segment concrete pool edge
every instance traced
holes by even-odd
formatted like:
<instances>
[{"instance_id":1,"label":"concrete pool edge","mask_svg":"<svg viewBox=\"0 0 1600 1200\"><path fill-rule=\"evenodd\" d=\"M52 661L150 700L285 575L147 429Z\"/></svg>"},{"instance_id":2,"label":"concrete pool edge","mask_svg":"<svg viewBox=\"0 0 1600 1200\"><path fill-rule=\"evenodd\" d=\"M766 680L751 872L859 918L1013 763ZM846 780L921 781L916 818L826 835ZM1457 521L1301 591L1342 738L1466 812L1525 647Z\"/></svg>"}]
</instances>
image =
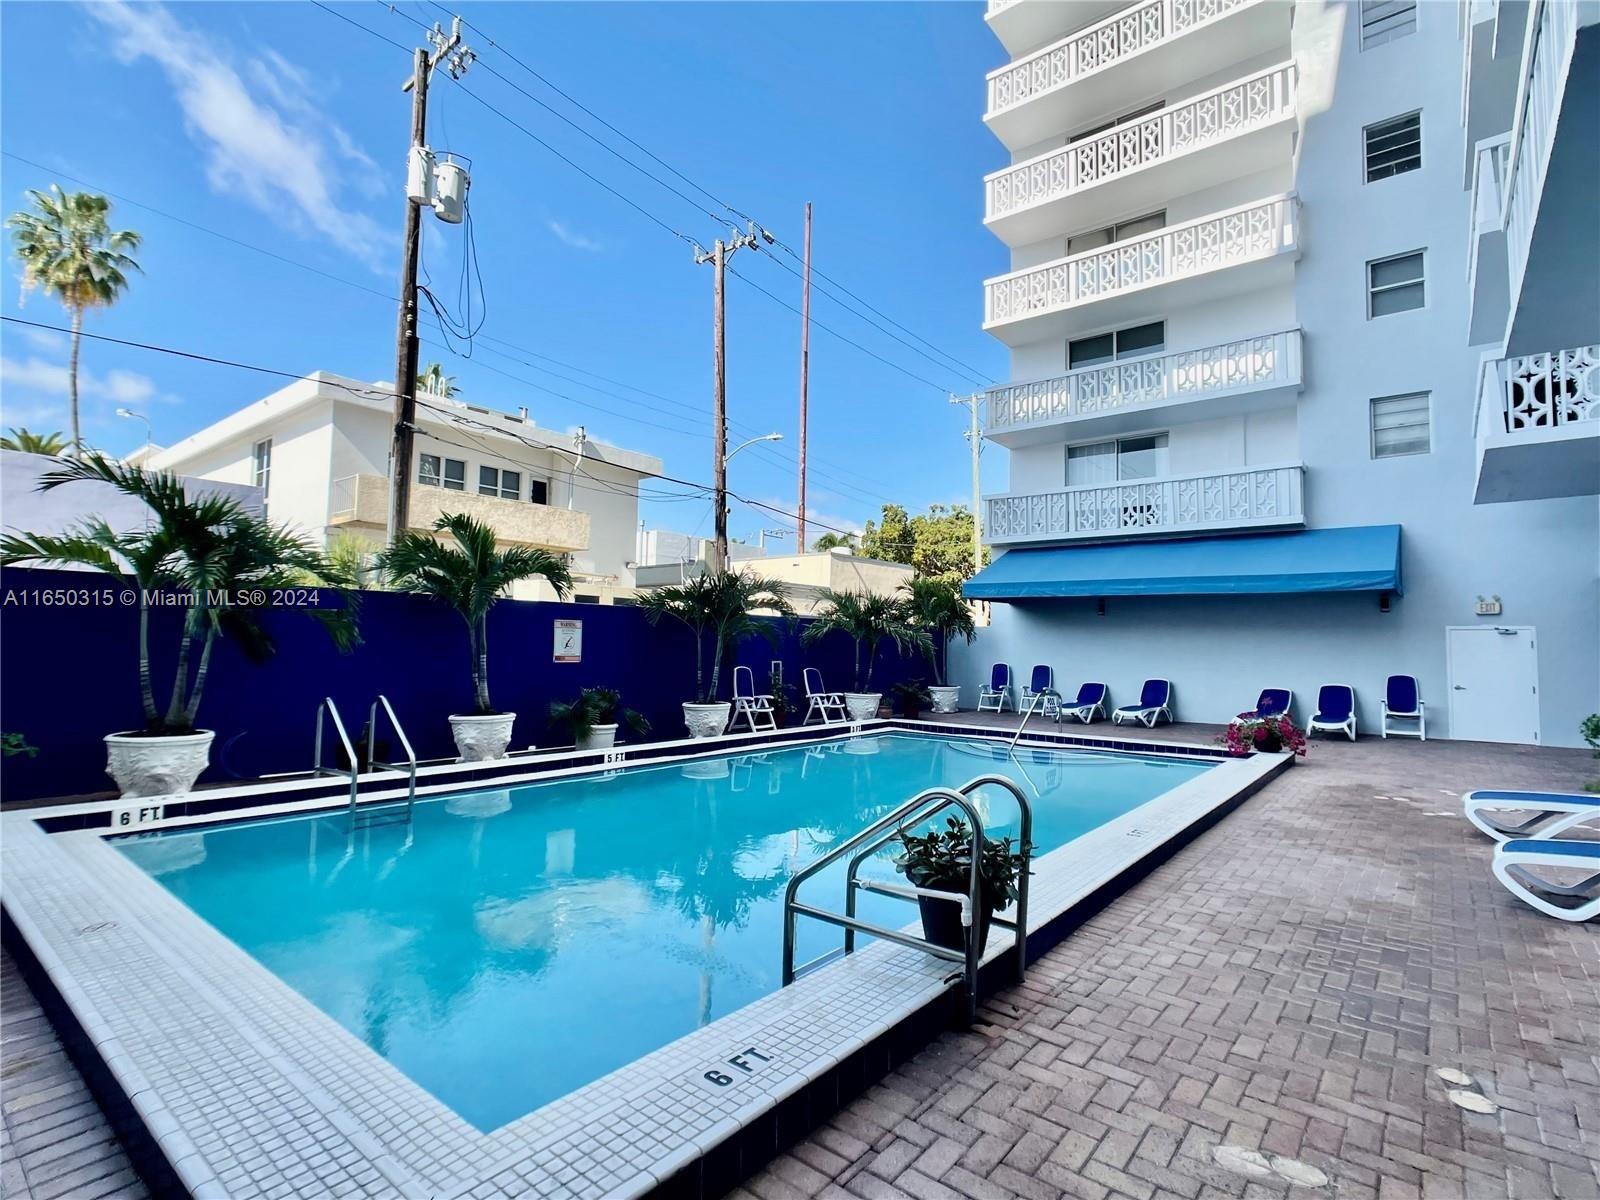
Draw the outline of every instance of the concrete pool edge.
<instances>
[{"instance_id":1,"label":"concrete pool edge","mask_svg":"<svg viewBox=\"0 0 1600 1200\"><path fill-rule=\"evenodd\" d=\"M924 1028L950 991L941 966L919 955L879 944L729 1015L490 1134L479 1134L197 918L92 833L47 837L32 823L38 812L6 814L8 835L29 824L32 836L7 836L6 908L24 915L18 930L84 1026L182 1180L194 1195L229 1194L238 1168L213 1170L200 1148L207 1144L235 1163L250 1146L218 1146L203 1118L192 1137L162 1097L174 1086L185 1103L184 1087L143 1071L140 1062L172 1047L121 1006L106 1014L107 980L126 972L174 976L194 994L199 1024L217 1023L228 1059L235 1035L275 1079L293 1079L311 1110L265 1132L302 1137L352 1161L377 1192L455 1196L469 1193L639 1194L667 1184L683 1190L710 1171L722 1184L732 1140L738 1162L748 1156L740 1141L777 1151L778 1139L822 1118L795 1097L841 1095L839 1081L895 1058L883 1045L903 1037L907 1020ZM1226 762L1039 859L1034 886L1035 939L1084 900L1261 786L1289 763L1273 755ZM741 1053L760 1068L731 1092L708 1092L699 1075ZM119 942L129 967L78 952L78 969L55 952L85 938ZM41 873L54 875L56 900L31 895ZM1166 745L1128 743L1142 753L1170 754ZM872 729L911 728L911 722L883 722ZM998 937L987 958L997 957L1008 939ZM244 1088L219 1084L236 1102ZM76 977L95 976L92 996ZM75 885L91 899L64 897ZM775 1132L749 1135L766 1121ZM949 736L950 725L925 729Z\"/></svg>"}]
</instances>

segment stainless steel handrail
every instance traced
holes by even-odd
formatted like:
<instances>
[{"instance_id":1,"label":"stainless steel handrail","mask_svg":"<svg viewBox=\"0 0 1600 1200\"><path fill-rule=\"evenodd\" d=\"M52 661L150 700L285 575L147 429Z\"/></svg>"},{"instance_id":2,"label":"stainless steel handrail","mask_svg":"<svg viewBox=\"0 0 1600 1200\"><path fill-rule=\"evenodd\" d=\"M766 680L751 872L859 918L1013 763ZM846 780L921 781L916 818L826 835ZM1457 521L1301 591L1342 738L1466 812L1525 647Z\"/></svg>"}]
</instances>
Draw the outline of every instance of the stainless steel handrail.
<instances>
[{"instance_id":1,"label":"stainless steel handrail","mask_svg":"<svg viewBox=\"0 0 1600 1200\"><path fill-rule=\"evenodd\" d=\"M974 777L960 788L936 787L925 789L871 825L848 838L796 873L786 888L784 907L782 982L786 986L805 973L854 950L857 932L926 952L935 958L962 964L969 1024L976 1016L982 894L981 866L984 831L982 816L970 796L982 786L995 785L1009 791L1019 805L1019 844L1023 862L1013 920L991 917L991 923L1013 931L1016 978L1022 980L1027 960L1026 942L1029 866L1031 862L1032 809L1024 793L1013 781L999 774ZM966 894L860 880L857 875L860 865L901 832L906 823L926 821L950 806L962 809L972 831L974 851ZM960 952L916 936L863 921L856 916L856 895L863 890L904 899L932 898L961 905L965 938ZM851 855L846 877L845 912L841 914L798 901L799 885L847 855ZM844 947L798 967L794 964L796 917L807 916L844 929Z\"/></svg>"},{"instance_id":2,"label":"stainless steel handrail","mask_svg":"<svg viewBox=\"0 0 1600 1200\"><path fill-rule=\"evenodd\" d=\"M380 694L370 708L367 729L367 764L369 769L379 768L403 772L408 776L408 787L406 815L409 821L414 806L418 764L414 750L390 703L384 695ZM405 763L376 760L375 755L377 725L380 706L405 753ZM355 810L352 799L352 815Z\"/></svg>"},{"instance_id":3,"label":"stainless steel handrail","mask_svg":"<svg viewBox=\"0 0 1600 1200\"><path fill-rule=\"evenodd\" d=\"M350 808L353 813L357 802L359 771L357 756L332 697L325 697L318 706L314 744L314 762L312 772L313 776L348 776L350 791ZM339 741L345 752L348 770L326 767L323 762L323 734L325 717L331 717Z\"/></svg>"}]
</instances>

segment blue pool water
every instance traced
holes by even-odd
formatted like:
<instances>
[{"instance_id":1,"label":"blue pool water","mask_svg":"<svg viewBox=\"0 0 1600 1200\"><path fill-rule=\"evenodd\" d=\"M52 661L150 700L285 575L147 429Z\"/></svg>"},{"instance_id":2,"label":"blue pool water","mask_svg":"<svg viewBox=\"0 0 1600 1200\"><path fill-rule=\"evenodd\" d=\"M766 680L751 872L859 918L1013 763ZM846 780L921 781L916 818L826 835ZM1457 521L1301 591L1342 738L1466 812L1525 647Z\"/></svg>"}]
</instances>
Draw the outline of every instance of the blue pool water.
<instances>
[{"instance_id":1,"label":"blue pool water","mask_svg":"<svg viewBox=\"0 0 1600 1200\"><path fill-rule=\"evenodd\" d=\"M113 844L223 934L477 1128L490 1131L780 987L782 892L793 871L927 785L957 785L988 771L1014 778L1034 800L1036 853L1052 849L1209 769L1210 762L1073 751L1024 751L1017 759L993 742L888 734L837 742L430 799L417 804L412 825L376 826L350 835L346 814L297 817L118 840ZM914 907L887 897L866 896L861 915L894 926L915 919ZM798 954L802 962L838 944L839 931L802 919ZM842 903L840 877L823 874L806 884L805 898L836 908ZM996 833L1014 826L1014 800L991 788L986 823ZM885 877L894 873L886 857L872 865Z\"/></svg>"}]
</instances>

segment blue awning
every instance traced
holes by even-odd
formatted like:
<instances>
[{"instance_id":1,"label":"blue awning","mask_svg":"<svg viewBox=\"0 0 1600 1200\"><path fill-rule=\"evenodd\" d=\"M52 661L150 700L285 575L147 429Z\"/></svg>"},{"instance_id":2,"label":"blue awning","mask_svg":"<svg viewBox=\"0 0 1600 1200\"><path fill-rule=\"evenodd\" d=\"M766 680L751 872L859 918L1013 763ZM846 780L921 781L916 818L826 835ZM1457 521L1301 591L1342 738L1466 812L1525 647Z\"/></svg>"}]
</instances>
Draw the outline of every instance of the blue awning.
<instances>
[{"instance_id":1,"label":"blue awning","mask_svg":"<svg viewBox=\"0 0 1600 1200\"><path fill-rule=\"evenodd\" d=\"M1203 538L1009 550L965 584L967 598L991 600L1074 597L1280 594L1351 591L1401 593L1400 525L1384 525Z\"/></svg>"}]
</instances>

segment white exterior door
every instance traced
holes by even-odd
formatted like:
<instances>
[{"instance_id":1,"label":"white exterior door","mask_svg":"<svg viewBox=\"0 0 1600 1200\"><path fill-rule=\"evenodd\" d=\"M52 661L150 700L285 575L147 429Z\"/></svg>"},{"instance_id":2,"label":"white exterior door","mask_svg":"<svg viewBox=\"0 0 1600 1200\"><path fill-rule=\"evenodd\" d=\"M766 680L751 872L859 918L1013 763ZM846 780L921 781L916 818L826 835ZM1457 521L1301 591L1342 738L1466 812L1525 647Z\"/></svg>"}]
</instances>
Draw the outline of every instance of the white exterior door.
<instances>
[{"instance_id":1,"label":"white exterior door","mask_svg":"<svg viewBox=\"0 0 1600 1200\"><path fill-rule=\"evenodd\" d=\"M1450 735L1455 739L1532 744L1539 743L1537 676L1534 629L1530 627L1484 627L1451 628L1447 630L1447 658L1449 674Z\"/></svg>"}]
</instances>

